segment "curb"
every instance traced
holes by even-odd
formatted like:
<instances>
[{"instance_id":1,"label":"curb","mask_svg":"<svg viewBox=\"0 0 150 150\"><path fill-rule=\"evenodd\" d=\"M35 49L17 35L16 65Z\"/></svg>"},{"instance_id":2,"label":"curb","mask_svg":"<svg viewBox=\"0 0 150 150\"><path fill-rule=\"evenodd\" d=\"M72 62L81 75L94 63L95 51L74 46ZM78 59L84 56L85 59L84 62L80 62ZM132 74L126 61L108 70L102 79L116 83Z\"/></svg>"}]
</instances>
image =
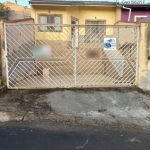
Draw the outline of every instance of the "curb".
<instances>
[{"instance_id":1,"label":"curb","mask_svg":"<svg viewBox=\"0 0 150 150\"><path fill-rule=\"evenodd\" d=\"M0 94L4 93L7 89L8 88L4 85L0 85Z\"/></svg>"},{"instance_id":2,"label":"curb","mask_svg":"<svg viewBox=\"0 0 150 150\"><path fill-rule=\"evenodd\" d=\"M107 123L101 120L78 117L67 116L65 115L59 114L52 112L49 114L45 115L42 117L40 117L33 113L26 113L24 114L21 112L17 114L18 113L8 112L0 112L0 123L11 122L46 122L61 123L70 125L89 126L94 126L110 128L118 129L132 129L137 131L144 130L149 130L150 128L147 126L141 126L133 124L119 122L119 121L112 123Z\"/></svg>"}]
</instances>

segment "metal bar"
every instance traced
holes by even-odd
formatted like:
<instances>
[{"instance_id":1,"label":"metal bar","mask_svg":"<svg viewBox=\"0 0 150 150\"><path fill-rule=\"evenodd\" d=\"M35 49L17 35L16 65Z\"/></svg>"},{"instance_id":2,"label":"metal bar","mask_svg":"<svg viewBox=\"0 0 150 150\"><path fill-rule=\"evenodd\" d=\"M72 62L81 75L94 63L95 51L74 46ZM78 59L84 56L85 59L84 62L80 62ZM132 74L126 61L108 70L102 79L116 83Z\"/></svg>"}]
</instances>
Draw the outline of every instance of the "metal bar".
<instances>
[{"instance_id":1,"label":"metal bar","mask_svg":"<svg viewBox=\"0 0 150 150\"><path fill-rule=\"evenodd\" d=\"M58 27L56 26L63 27L65 26L66 27L78 26L78 27L93 26L102 26L106 27L106 26L110 28L116 28L120 27L125 28L133 28L137 26L137 24L133 25L106 25L102 24L104 25L100 24L99 25L97 24L89 24L91 25L85 24L87 25L83 24L84 25L79 24L73 25L75 24L62 24L64 25L60 24L62 25L54 24L30 24L29 23L25 24L26 26L30 25L34 25L38 26L39 25L51 26L55 26ZM24 26L24 24L13 23L5 23L6 25L11 26Z\"/></svg>"},{"instance_id":2,"label":"metal bar","mask_svg":"<svg viewBox=\"0 0 150 150\"><path fill-rule=\"evenodd\" d=\"M26 50L21 46L18 41L15 42L19 44L17 45L20 45L20 47L22 47L26 53ZM10 31L9 28L8 30ZM14 33L13 35L15 36ZM25 55L28 57L26 54ZM28 49L28 48L27 47L27 49Z\"/></svg>"},{"instance_id":3,"label":"metal bar","mask_svg":"<svg viewBox=\"0 0 150 150\"><path fill-rule=\"evenodd\" d=\"M77 68L76 63L77 60L76 55L77 57L76 52L76 47L75 45L74 52L74 80L75 82L74 83L76 88L77 82L77 73L76 70L77 72L76 66Z\"/></svg>"},{"instance_id":4,"label":"metal bar","mask_svg":"<svg viewBox=\"0 0 150 150\"><path fill-rule=\"evenodd\" d=\"M9 81L8 68L8 56L7 58L8 54L7 41L7 35L6 37L7 32L6 28L6 24L4 22L4 26L5 38L5 44L6 58L6 74L7 86L8 90L9 88Z\"/></svg>"},{"instance_id":5,"label":"metal bar","mask_svg":"<svg viewBox=\"0 0 150 150\"><path fill-rule=\"evenodd\" d=\"M36 86L36 82L30 77L30 78L33 82L33 83L29 80L29 81L31 84L32 85L34 83ZM27 71L28 71L27 68L25 68L24 64L23 66L21 62L19 62L20 65ZM23 73L20 72L24 77L26 79L27 79L27 75L26 77ZM19 67L19 66L18 64L18 68L20 68L20 70L21 70L24 72L24 69L23 71L22 68ZM24 62L23 61L23 63L24 63ZM30 67L30 69L31 69L31 68ZM26 83L27 83L27 82L26 81Z\"/></svg>"},{"instance_id":6,"label":"metal bar","mask_svg":"<svg viewBox=\"0 0 150 150\"><path fill-rule=\"evenodd\" d=\"M136 58L136 72L135 85L136 85L138 81L138 77L140 76L138 76L139 68L139 63L138 65L139 59L139 37L140 39L139 35L139 31L140 29L138 25L135 32L137 33L136 45L137 43L136 50L137 53Z\"/></svg>"}]
</instances>

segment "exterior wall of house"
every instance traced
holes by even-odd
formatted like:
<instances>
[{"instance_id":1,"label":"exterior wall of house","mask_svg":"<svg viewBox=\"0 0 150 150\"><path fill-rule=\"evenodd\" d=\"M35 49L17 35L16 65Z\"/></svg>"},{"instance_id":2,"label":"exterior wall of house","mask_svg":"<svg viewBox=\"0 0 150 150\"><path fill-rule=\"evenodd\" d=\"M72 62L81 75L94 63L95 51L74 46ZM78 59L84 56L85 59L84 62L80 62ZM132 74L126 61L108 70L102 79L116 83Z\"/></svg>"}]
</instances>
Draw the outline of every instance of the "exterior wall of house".
<instances>
[{"instance_id":1,"label":"exterior wall of house","mask_svg":"<svg viewBox=\"0 0 150 150\"><path fill-rule=\"evenodd\" d=\"M71 17L74 17L78 19L79 20L79 24L84 25L87 19L88 20L96 21L101 20L106 21L106 25L111 25L115 23L118 20L119 16L117 12L119 12L119 9L107 7L100 7L92 6L94 7L84 6L63 6L50 6L52 7L44 6L45 7L39 6L34 6L31 12L33 18L35 18L35 23L39 23L39 15L42 14L48 15L49 14L61 14L62 16L62 24L71 24ZM37 40L41 40L42 39L46 40L49 39L50 35L52 36L54 35L58 40L62 40L62 34L64 34L65 33L57 32L37 32ZM70 30L70 35L67 36L67 37L69 41L71 37L71 27ZM84 33L86 32L82 32L82 36ZM117 18L116 16L117 13ZM67 32L66 34L68 34ZM110 32L109 34L111 34ZM107 30L106 31L107 33ZM80 35L80 32L79 33Z\"/></svg>"},{"instance_id":2,"label":"exterior wall of house","mask_svg":"<svg viewBox=\"0 0 150 150\"><path fill-rule=\"evenodd\" d=\"M118 7L116 9L116 22L120 21L121 19L121 9L122 8Z\"/></svg>"},{"instance_id":3,"label":"exterior wall of house","mask_svg":"<svg viewBox=\"0 0 150 150\"><path fill-rule=\"evenodd\" d=\"M150 45L149 41L150 33L150 23L141 23L140 29L139 46L139 51L138 68L138 73L137 86L145 90L150 90L150 60L148 60L148 58L150 55Z\"/></svg>"},{"instance_id":4,"label":"exterior wall of house","mask_svg":"<svg viewBox=\"0 0 150 150\"><path fill-rule=\"evenodd\" d=\"M128 44L132 43L135 43L137 39L137 37L133 38L132 35L134 32L134 28L128 28L128 30L125 28L121 28L119 29L115 29L118 30L118 34L121 33L126 33L124 35L119 37L119 43L121 46L124 42L125 40ZM126 22L117 22L116 25L133 25L134 27L135 23L131 23L130 21L130 23Z\"/></svg>"},{"instance_id":5,"label":"exterior wall of house","mask_svg":"<svg viewBox=\"0 0 150 150\"><path fill-rule=\"evenodd\" d=\"M133 8L132 7L131 12L130 22L134 22L134 17L137 16L146 16L150 15L150 8ZM128 21L129 11L130 10L122 9L121 14L121 21Z\"/></svg>"},{"instance_id":6,"label":"exterior wall of house","mask_svg":"<svg viewBox=\"0 0 150 150\"><path fill-rule=\"evenodd\" d=\"M32 18L36 18L34 20L36 21L34 22L38 24L39 22L39 15L43 14L41 15L56 14L61 14L62 16L62 24L67 24L68 21L69 23L67 16L66 7L46 7L48 6L41 8L41 6L36 6L38 7L34 8L35 9L31 11L31 14ZM38 32L38 27L37 29L36 36L37 40L36 38L37 42L39 40L48 40L50 36L53 37L55 36L57 40L62 40L61 35L62 37L62 32Z\"/></svg>"},{"instance_id":7,"label":"exterior wall of house","mask_svg":"<svg viewBox=\"0 0 150 150\"><path fill-rule=\"evenodd\" d=\"M46 7L38 6L34 6L32 11L31 12L32 17L35 18L36 23L38 23L39 18L38 17L39 14L61 14L63 15L63 19L62 23L65 24L71 24L71 16L76 18L79 19L79 24L85 24L85 20L88 19L95 20L106 20L106 24L113 24L117 21L118 17L116 19L116 8L112 8L108 7L109 8L104 7L100 7L92 6L94 7L84 6L67 6L61 7L63 6L55 6L51 7L45 6ZM35 14L36 12L36 16Z\"/></svg>"}]
</instances>

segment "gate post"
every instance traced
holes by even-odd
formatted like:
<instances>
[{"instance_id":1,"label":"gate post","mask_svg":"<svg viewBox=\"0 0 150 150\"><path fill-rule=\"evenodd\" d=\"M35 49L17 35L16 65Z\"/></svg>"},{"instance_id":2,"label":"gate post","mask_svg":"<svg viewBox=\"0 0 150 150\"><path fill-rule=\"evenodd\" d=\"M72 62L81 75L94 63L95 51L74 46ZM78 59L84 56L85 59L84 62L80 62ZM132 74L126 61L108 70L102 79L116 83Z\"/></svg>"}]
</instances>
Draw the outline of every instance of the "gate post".
<instances>
[{"instance_id":1,"label":"gate post","mask_svg":"<svg viewBox=\"0 0 150 150\"><path fill-rule=\"evenodd\" d=\"M1 69L0 67L1 71L1 75L0 76L2 75L2 84L5 85L6 85L7 80L6 65L7 64L6 59L7 59L6 56L7 55L6 52L7 54L6 50L7 52L6 47L6 34L5 25L4 21L2 21L0 22L1 34L0 32L1 36L1 43L0 47L1 59Z\"/></svg>"},{"instance_id":2,"label":"gate post","mask_svg":"<svg viewBox=\"0 0 150 150\"><path fill-rule=\"evenodd\" d=\"M8 67L8 55L7 42L7 34L6 27L6 23L4 23L4 29L5 43L5 58L6 72L6 77L7 89L9 86L9 80Z\"/></svg>"},{"instance_id":3,"label":"gate post","mask_svg":"<svg viewBox=\"0 0 150 150\"><path fill-rule=\"evenodd\" d=\"M138 66L138 75L137 86L144 90L150 90L150 41L149 43L150 35L150 23L141 23L140 28L140 32L139 49Z\"/></svg>"},{"instance_id":4,"label":"gate post","mask_svg":"<svg viewBox=\"0 0 150 150\"><path fill-rule=\"evenodd\" d=\"M0 23L0 84L1 86L2 78L2 26L3 22L1 20Z\"/></svg>"},{"instance_id":5,"label":"gate post","mask_svg":"<svg viewBox=\"0 0 150 150\"><path fill-rule=\"evenodd\" d=\"M76 46L74 49L74 58L75 56L74 63L74 78L75 82L74 83L76 88L76 59L77 61L76 54Z\"/></svg>"},{"instance_id":6,"label":"gate post","mask_svg":"<svg viewBox=\"0 0 150 150\"><path fill-rule=\"evenodd\" d=\"M136 76L135 85L139 84L138 83L139 69L139 55L140 41L140 24L137 24L136 29L137 34L136 43L137 47L136 45L137 51L136 49L137 54L136 61ZM136 33L135 32L135 34L136 34Z\"/></svg>"}]
</instances>

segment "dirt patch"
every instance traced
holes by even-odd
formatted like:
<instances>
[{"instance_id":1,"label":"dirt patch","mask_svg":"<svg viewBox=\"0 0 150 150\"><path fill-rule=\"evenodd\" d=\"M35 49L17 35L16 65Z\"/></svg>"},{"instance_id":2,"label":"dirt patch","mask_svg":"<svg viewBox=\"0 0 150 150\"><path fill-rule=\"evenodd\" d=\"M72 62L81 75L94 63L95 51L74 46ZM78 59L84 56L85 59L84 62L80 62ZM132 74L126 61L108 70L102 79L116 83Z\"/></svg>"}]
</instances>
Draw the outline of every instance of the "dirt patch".
<instances>
[{"instance_id":1,"label":"dirt patch","mask_svg":"<svg viewBox=\"0 0 150 150\"><path fill-rule=\"evenodd\" d=\"M41 115L49 114L53 111L52 110L51 106L40 97L39 94L35 94L31 93L33 94L25 95L22 96L22 100L18 105L19 108L27 112L32 112L38 116Z\"/></svg>"},{"instance_id":2,"label":"dirt patch","mask_svg":"<svg viewBox=\"0 0 150 150\"><path fill-rule=\"evenodd\" d=\"M107 109L99 109L98 112L102 113L107 111Z\"/></svg>"},{"instance_id":3,"label":"dirt patch","mask_svg":"<svg viewBox=\"0 0 150 150\"><path fill-rule=\"evenodd\" d=\"M15 112L15 111L20 112L21 112L22 116L21 122L22 121L23 121L28 113L33 114L38 117L41 117L43 115L47 115L51 113L53 111L51 107L48 103L44 101L45 94L49 92L50 91L44 90L11 90L7 92L7 93L0 97L1 103L3 102L3 105L7 104L6 108L6 110L8 106L11 107L9 106L13 107L10 109Z\"/></svg>"},{"instance_id":4,"label":"dirt patch","mask_svg":"<svg viewBox=\"0 0 150 150\"><path fill-rule=\"evenodd\" d=\"M109 116L113 117L111 118L116 118L116 116L112 114L109 114Z\"/></svg>"}]
</instances>

